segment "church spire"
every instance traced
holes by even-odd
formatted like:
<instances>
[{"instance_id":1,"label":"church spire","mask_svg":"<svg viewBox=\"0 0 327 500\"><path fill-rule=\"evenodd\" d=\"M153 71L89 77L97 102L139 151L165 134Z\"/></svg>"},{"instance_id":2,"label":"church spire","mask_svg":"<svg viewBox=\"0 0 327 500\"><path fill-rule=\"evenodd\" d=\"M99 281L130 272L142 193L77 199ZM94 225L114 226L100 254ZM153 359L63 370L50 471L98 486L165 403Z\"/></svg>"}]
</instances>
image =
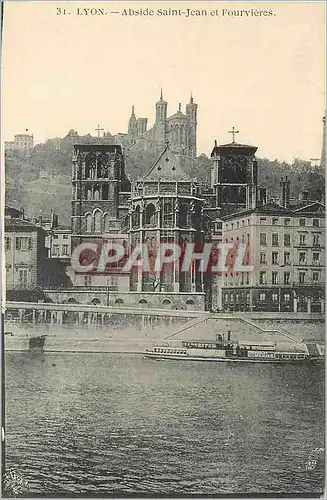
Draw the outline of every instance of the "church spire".
<instances>
[{"instance_id":1,"label":"church spire","mask_svg":"<svg viewBox=\"0 0 327 500\"><path fill-rule=\"evenodd\" d=\"M161 87L160 94L160 100L163 100L163 91Z\"/></svg>"},{"instance_id":2,"label":"church spire","mask_svg":"<svg viewBox=\"0 0 327 500\"><path fill-rule=\"evenodd\" d=\"M190 99L190 104L193 104L193 94L191 90Z\"/></svg>"},{"instance_id":3,"label":"church spire","mask_svg":"<svg viewBox=\"0 0 327 500\"><path fill-rule=\"evenodd\" d=\"M131 114L134 115L135 113L134 103L132 106L132 110Z\"/></svg>"}]
</instances>

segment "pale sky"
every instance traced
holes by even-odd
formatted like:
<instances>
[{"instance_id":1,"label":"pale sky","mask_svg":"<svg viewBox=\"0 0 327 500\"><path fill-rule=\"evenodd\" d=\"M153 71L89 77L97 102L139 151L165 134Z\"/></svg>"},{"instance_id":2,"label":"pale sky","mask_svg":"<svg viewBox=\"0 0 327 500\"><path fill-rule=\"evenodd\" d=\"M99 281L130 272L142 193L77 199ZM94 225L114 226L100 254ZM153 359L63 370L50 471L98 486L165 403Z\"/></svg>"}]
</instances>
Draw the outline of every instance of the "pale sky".
<instances>
[{"instance_id":1,"label":"pale sky","mask_svg":"<svg viewBox=\"0 0 327 500\"><path fill-rule=\"evenodd\" d=\"M113 134L126 131L132 103L137 116L147 116L149 128L154 122L155 106L162 86L169 114L176 113L180 101L183 109L192 91L198 106L198 153L210 154L215 138L220 143L231 142L229 131L233 125L240 131L236 140L258 146L258 156L290 161L296 157L307 159L320 157L322 140L322 117L325 111L325 2L260 3L230 2L89 2L7 1L5 5L3 40L3 138L12 141L14 134L24 132L27 127L33 133L37 144L51 137L64 136L72 127L80 133L96 135L97 124ZM153 9L206 9L209 15L200 17L160 16L125 17L121 15L124 8L137 10L141 7ZM273 10L274 16L245 17L222 16L222 10ZM77 8L103 8L108 14L96 16L77 15ZM56 15L57 7L66 8L66 15ZM219 15L211 16L210 12L216 9Z\"/></svg>"}]
</instances>

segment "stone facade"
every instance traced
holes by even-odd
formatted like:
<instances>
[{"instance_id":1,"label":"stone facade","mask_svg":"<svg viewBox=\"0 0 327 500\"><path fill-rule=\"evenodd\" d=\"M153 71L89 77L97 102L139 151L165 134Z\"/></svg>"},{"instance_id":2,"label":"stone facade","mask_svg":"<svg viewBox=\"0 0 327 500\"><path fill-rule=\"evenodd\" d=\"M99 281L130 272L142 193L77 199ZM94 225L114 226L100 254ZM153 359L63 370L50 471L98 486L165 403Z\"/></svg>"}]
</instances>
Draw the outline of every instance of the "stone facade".
<instances>
[{"instance_id":1,"label":"stone facade","mask_svg":"<svg viewBox=\"0 0 327 500\"><path fill-rule=\"evenodd\" d=\"M45 294L51 301L61 303L69 303L88 304L109 306L122 307L135 307L157 309L164 309L201 311L205 310L205 293L179 293L179 294L163 292L137 292L133 291L119 292L113 292L103 287L86 288L80 287L71 289L45 290Z\"/></svg>"},{"instance_id":2,"label":"stone facade","mask_svg":"<svg viewBox=\"0 0 327 500\"><path fill-rule=\"evenodd\" d=\"M45 231L41 228L23 218L22 212L20 212L21 217L17 217L17 210L13 209L11 212L7 207L5 219L5 236L4 240L5 246L6 291L25 290L32 290L46 285L47 263L47 254L45 244Z\"/></svg>"},{"instance_id":3,"label":"stone facade","mask_svg":"<svg viewBox=\"0 0 327 500\"><path fill-rule=\"evenodd\" d=\"M228 311L267 311L290 312L324 312L325 274L325 207L318 202L300 206L288 206L287 198L284 198L285 207L270 203L258 208L229 215L224 218L223 229L224 241L237 247L239 243L246 243L248 247L246 258L248 263L254 266L254 270L248 273L234 272L232 268L223 276L217 278L221 291L221 309ZM228 263L232 266L233 259Z\"/></svg>"}]
</instances>

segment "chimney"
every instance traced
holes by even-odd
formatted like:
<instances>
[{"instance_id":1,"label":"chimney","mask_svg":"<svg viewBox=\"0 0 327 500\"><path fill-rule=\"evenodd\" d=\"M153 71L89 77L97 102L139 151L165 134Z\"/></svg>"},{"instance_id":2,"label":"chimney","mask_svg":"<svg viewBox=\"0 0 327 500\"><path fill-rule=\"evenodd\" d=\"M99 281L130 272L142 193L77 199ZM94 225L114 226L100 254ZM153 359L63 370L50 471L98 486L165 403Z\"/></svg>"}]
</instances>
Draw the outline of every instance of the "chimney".
<instances>
[{"instance_id":1,"label":"chimney","mask_svg":"<svg viewBox=\"0 0 327 500\"><path fill-rule=\"evenodd\" d=\"M286 175L285 180L281 179L282 195L282 203L281 203L284 208L288 208L290 204L290 182Z\"/></svg>"},{"instance_id":2,"label":"chimney","mask_svg":"<svg viewBox=\"0 0 327 500\"><path fill-rule=\"evenodd\" d=\"M266 204L267 202L267 189L265 188L259 188L258 191L258 202L259 206L262 206Z\"/></svg>"},{"instance_id":3,"label":"chimney","mask_svg":"<svg viewBox=\"0 0 327 500\"><path fill-rule=\"evenodd\" d=\"M306 190L302 191L299 195L299 201L306 202L307 202L309 197L309 193L308 190Z\"/></svg>"}]
</instances>

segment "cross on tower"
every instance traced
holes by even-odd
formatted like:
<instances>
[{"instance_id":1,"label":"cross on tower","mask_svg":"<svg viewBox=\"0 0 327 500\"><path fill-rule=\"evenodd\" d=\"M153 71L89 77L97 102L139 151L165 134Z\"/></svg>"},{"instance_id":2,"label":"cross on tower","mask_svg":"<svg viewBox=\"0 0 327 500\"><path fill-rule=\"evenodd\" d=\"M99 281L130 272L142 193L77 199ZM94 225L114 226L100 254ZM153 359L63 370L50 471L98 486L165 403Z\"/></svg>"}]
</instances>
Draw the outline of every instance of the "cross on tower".
<instances>
[{"instance_id":1,"label":"cross on tower","mask_svg":"<svg viewBox=\"0 0 327 500\"><path fill-rule=\"evenodd\" d=\"M99 124L98 123L98 127L94 130L98 132L98 138L100 138L100 132L105 130L102 128L101 129Z\"/></svg>"},{"instance_id":2,"label":"cross on tower","mask_svg":"<svg viewBox=\"0 0 327 500\"><path fill-rule=\"evenodd\" d=\"M233 126L231 131L228 131L229 134L230 132L233 136L233 138L232 142L235 143L235 136L238 132L239 134L239 131L234 129L236 128Z\"/></svg>"}]
</instances>

